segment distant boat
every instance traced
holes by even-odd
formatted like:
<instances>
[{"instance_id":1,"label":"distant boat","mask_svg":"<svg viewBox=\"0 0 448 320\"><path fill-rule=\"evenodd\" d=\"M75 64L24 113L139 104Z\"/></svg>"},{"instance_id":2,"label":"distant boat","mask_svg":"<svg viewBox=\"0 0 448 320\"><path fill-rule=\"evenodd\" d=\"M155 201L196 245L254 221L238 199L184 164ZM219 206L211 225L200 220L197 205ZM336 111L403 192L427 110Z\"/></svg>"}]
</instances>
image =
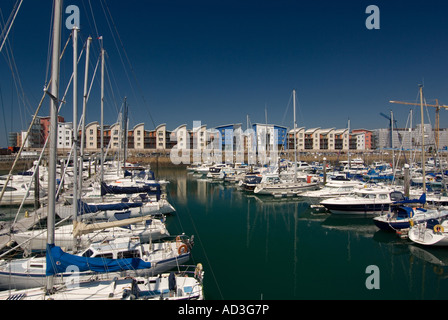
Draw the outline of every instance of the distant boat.
<instances>
[{"instance_id":1,"label":"distant boat","mask_svg":"<svg viewBox=\"0 0 448 320\"><path fill-rule=\"evenodd\" d=\"M298 194L298 197L302 198L306 201L312 204L316 205L325 199L337 197L342 196L346 196L352 194L357 188L362 188L366 185L364 183L357 181L347 180L349 181L340 180L342 181L334 180L330 180L322 189L311 191L305 191Z\"/></svg>"},{"instance_id":2,"label":"distant boat","mask_svg":"<svg viewBox=\"0 0 448 320\"><path fill-rule=\"evenodd\" d=\"M320 202L320 204L333 214L344 214L367 215L378 215L390 212L390 205L395 202L404 200L404 196L402 192L389 188L375 188L371 187L369 188L365 188L358 190L352 195L327 199Z\"/></svg>"},{"instance_id":3,"label":"distant boat","mask_svg":"<svg viewBox=\"0 0 448 320\"><path fill-rule=\"evenodd\" d=\"M272 195L276 197L285 196L295 196L300 193L309 190L317 190L320 186L320 182L304 181L279 181L273 182L259 183L254 189L254 194L265 195Z\"/></svg>"}]
</instances>

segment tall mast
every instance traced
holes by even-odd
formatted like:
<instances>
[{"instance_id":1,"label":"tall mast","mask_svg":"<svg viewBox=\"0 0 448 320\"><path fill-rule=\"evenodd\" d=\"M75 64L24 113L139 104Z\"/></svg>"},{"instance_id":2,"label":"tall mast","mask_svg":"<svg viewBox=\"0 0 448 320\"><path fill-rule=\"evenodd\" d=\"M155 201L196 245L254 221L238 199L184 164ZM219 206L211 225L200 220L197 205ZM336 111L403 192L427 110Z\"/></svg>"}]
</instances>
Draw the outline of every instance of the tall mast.
<instances>
[{"instance_id":1,"label":"tall mast","mask_svg":"<svg viewBox=\"0 0 448 320\"><path fill-rule=\"evenodd\" d=\"M128 114L127 103L127 99L125 96L124 101L124 103L122 119L122 125L123 139L122 144L123 142L123 152L124 150L123 157L123 174L124 174L126 170L127 150L128 139L127 134L128 136L127 129Z\"/></svg>"},{"instance_id":2,"label":"tall mast","mask_svg":"<svg viewBox=\"0 0 448 320\"><path fill-rule=\"evenodd\" d=\"M81 140L80 153L80 164L79 187L79 191L80 193L82 188L83 166L84 149L85 139L85 125L86 111L86 107L88 95L88 75L89 65L90 45L92 38L88 36L86 47L86 61L85 65L84 84L83 103L82 124Z\"/></svg>"},{"instance_id":3,"label":"tall mast","mask_svg":"<svg viewBox=\"0 0 448 320\"><path fill-rule=\"evenodd\" d=\"M422 166L422 173L423 189L423 193L426 193L426 180L425 175L426 177L425 168L425 148L424 129L424 119L423 100L423 95L422 88L423 90L423 85L419 85L420 95L421 116L421 126L422 146L421 152Z\"/></svg>"},{"instance_id":4,"label":"tall mast","mask_svg":"<svg viewBox=\"0 0 448 320\"><path fill-rule=\"evenodd\" d=\"M294 182L297 182L297 156L296 145L297 147L296 138L296 92L297 91L293 90L293 111L294 131Z\"/></svg>"},{"instance_id":5,"label":"tall mast","mask_svg":"<svg viewBox=\"0 0 448 320\"><path fill-rule=\"evenodd\" d=\"M78 62L78 27L76 26L72 29L73 35L73 74L73 169L74 173L73 188L73 219L76 220L78 211L78 190L77 186L78 182L78 125L77 119L78 97L77 98L78 90L78 72L77 68Z\"/></svg>"},{"instance_id":6,"label":"tall mast","mask_svg":"<svg viewBox=\"0 0 448 320\"><path fill-rule=\"evenodd\" d=\"M55 217L56 176L57 144L57 126L58 114L59 80L60 63L59 59L61 47L61 31L62 9L62 0L54 0L53 36L52 59L51 85L49 94L51 98L50 105L50 129L49 138L50 142L48 176L48 201L47 224L47 245L54 245L55 241L54 231ZM48 292L53 286L53 276L47 276L46 289Z\"/></svg>"},{"instance_id":7,"label":"tall mast","mask_svg":"<svg viewBox=\"0 0 448 320\"><path fill-rule=\"evenodd\" d=\"M348 147L347 151L348 159L348 169L352 168L351 167L350 150L350 119L348 119Z\"/></svg>"},{"instance_id":8,"label":"tall mast","mask_svg":"<svg viewBox=\"0 0 448 320\"><path fill-rule=\"evenodd\" d=\"M105 56L105 51L103 48L101 52L102 57L101 76L101 136L100 140L101 146L101 182L103 182L104 178L104 126L103 121L104 113L104 78Z\"/></svg>"}]
</instances>

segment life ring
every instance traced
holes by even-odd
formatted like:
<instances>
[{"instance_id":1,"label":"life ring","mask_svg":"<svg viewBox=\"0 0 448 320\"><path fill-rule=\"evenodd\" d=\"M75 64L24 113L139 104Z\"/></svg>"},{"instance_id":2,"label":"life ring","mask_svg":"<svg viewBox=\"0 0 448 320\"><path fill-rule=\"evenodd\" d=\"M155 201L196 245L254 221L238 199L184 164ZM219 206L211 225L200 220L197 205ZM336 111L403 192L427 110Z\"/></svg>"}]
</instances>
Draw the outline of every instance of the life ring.
<instances>
[{"instance_id":1,"label":"life ring","mask_svg":"<svg viewBox=\"0 0 448 320\"><path fill-rule=\"evenodd\" d=\"M444 228L439 224L439 225L434 226L434 232L444 232Z\"/></svg>"},{"instance_id":2,"label":"life ring","mask_svg":"<svg viewBox=\"0 0 448 320\"><path fill-rule=\"evenodd\" d=\"M179 246L178 250L178 254L180 255L188 252L188 248L186 244L183 244Z\"/></svg>"}]
</instances>

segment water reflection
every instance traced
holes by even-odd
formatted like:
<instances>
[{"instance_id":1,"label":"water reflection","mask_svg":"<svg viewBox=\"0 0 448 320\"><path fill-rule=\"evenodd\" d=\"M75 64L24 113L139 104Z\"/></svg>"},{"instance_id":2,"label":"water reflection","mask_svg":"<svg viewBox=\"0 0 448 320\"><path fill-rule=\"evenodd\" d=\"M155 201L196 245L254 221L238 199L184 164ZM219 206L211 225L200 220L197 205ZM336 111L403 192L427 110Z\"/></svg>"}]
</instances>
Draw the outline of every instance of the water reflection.
<instances>
[{"instance_id":1,"label":"water reflection","mask_svg":"<svg viewBox=\"0 0 448 320\"><path fill-rule=\"evenodd\" d=\"M219 183L189 175L183 171L172 177L162 176L171 181L170 194L174 206L179 209L179 219L186 219L185 211L191 211L196 228L201 237L204 252L216 277L216 283L209 286L209 297L220 297L213 287L218 287L226 299L258 299L262 293L265 299L448 299L447 273L448 250L434 250L416 246L392 233L379 230L370 217L337 216L311 209L309 205L301 200L258 196L239 190L234 183ZM377 265L381 271L381 290L373 291L365 289L366 271L368 265ZM228 278L227 273L234 263L239 266L239 279ZM245 282L245 292L235 293L233 287ZM265 283L274 272L276 281ZM219 252L229 254L231 258L222 258Z\"/></svg>"}]
</instances>

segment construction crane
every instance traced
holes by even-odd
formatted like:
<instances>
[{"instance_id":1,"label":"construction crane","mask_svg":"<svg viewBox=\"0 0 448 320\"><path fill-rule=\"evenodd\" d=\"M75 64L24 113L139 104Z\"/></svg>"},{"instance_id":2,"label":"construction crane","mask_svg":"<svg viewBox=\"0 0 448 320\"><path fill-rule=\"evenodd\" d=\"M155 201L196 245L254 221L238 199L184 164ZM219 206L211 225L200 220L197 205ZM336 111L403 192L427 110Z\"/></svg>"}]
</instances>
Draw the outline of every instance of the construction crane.
<instances>
[{"instance_id":1,"label":"construction crane","mask_svg":"<svg viewBox=\"0 0 448 320\"><path fill-rule=\"evenodd\" d=\"M380 115L389 120L390 132L390 144L391 148L394 148L393 140L393 136L394 126L396 130L397 128L397 120L394 118L393 113L394 112L390 111L391 115L389 116L381 112ZM401 134L397 131L398 138L400 145L400 149L402 145L402 138Z\"/></svg>"},{"instance_id":2,"label":"construction crane","mask_svg":"<svg viewBox=\"0 0 448 320\"><path fill-rule=\"evenodd\" d=\"M391 110L391 115L390 117L383 113L380 113L380 115L389 120L390 134L390 147L393 148L393 135L394 125L396 128L397 124L397 120L393 119L393 115Z\"/></svg>"},{"instance_id":3,"label":"construction crane","mask_svg":"<svg viewBox=\"0 0 448 320\"><path fill-rule=\"evenodd\" d=\"M436 108L435 127L435 140L437 151L439 148L439 140L440 120L440 108L448 109L448 105L439 105L438 99L434 99L436 100L436 104L434 105L425 104L425 106L432 107ZM420 106L420 103L413 103L398 101L389 101L390 103L407 105L411 105Z\"/></svg>"}]
</instances>

